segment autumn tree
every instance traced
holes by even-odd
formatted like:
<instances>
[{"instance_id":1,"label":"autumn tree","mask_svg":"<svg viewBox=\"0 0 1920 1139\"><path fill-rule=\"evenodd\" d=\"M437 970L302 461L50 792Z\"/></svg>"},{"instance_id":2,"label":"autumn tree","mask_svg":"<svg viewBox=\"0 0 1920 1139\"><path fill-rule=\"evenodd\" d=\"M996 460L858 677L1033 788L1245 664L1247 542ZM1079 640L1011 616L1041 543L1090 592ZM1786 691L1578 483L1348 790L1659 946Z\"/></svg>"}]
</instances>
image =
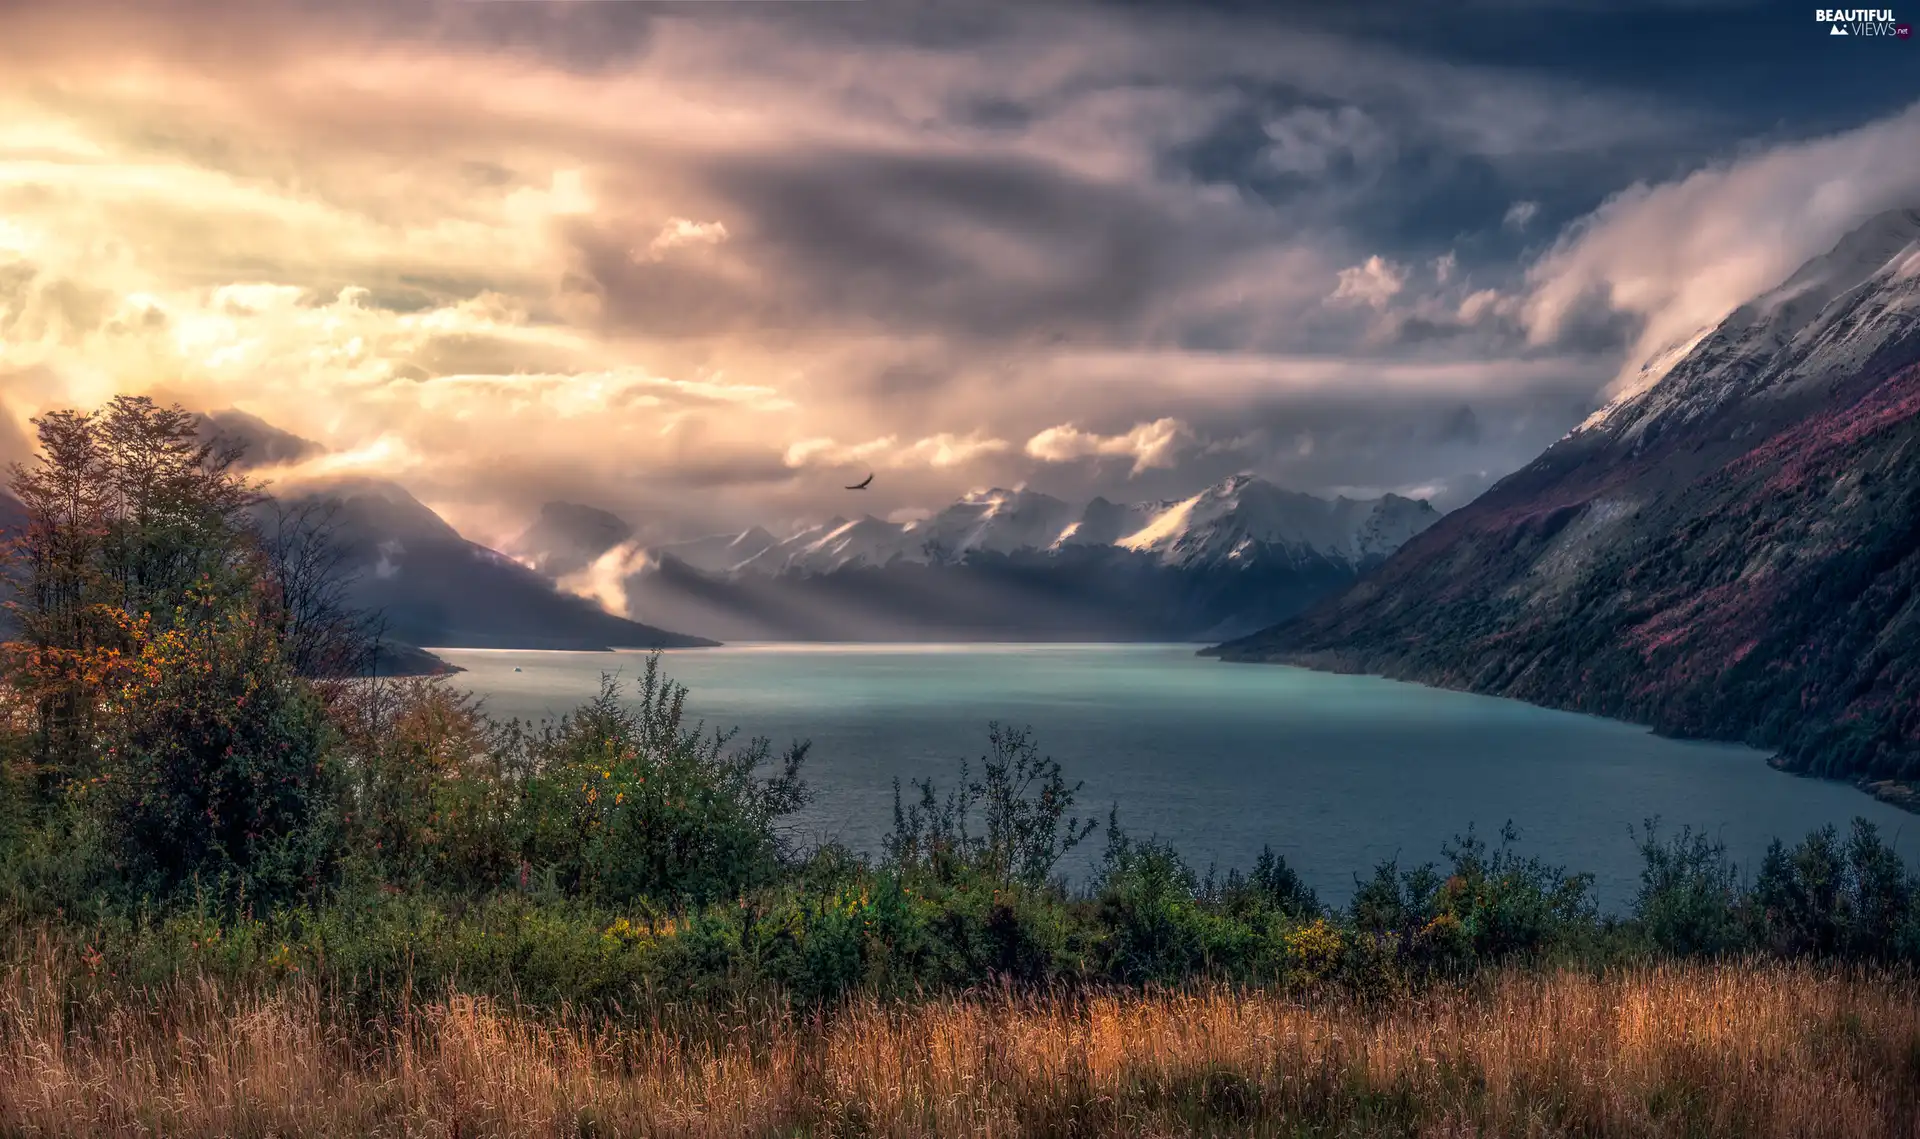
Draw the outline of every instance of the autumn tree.
<instances>
[{"instance_id":1,"label":"autumn tree","mask_svg":"<svg viewBox=\"0 0 1920 1139\"><path fill-rule=\"evenodd\" d=\"M256 489L235 469L240 451L199 440L196 418L179 407L161 407L145 396L119 396L98 412L58 411L34 420L41 451L35 461L10 467L9 487L27 510L28 525L14 552L20 595L11 606L19 638L11 645L9 681L33 709L35 759L52 776L84 767L99 714L102 688L135 651L136 626L166 627L188 589L210 590L236 602L255 587L255 545L249 534L246 511L259 499Z\"/></svg>"},{"instance_id":2,"label":"autumn tree","mask_svg":"<svg viewBox=\"0 0 1920 1139\"><path fill-rule=\"evenodd\" d=\"M192 588L215 588L232 596L252 585L257 575L248 510L262 499L256 487L238 473L240 446L200 440L197 418L178 406L161 408L146 397L118 396L96 420L104 462L106 542L102 567L111 591L107 601L132 614L162 609Z\"/></svg>"},{"instance_id":3,"label":"autumn tree","mask_svg":"<svg viewBox=\"0 0 1920 1139\"><path fill-rule=\"evenodd\" d=\"M62 410L36 420L41 455L11 469L10 484L30 519L14 558L20 596L13 604L18 639L9 645L6 681L27 708L42 790L64 785L88 803L130 885L162 894L190 881L213 886L235 901L279 896L317 881L333 855L326 829L337 784L325 708L301 668L350 655L353 623L332 583L326 533L311 518L276 516L281 525L262 527L259 491L239 470L240 449L200 439L198 419L178 406L162 407L145 397L121 396L94 414Z\"/></svg>"},{"instance_id":4,"label":"autumn tree","mask_svg":"<svg viewBox=\"0 0 1920 1139\"><path fill-rule=\"evenodd\" d=\"M232 905L266 907L323 886L341 847L338 805L342 785L333 728L315 687L291 671L273 626L248 607L223 604L216 595L190 592L168 629L143 636L111 698L112 717L102 733L105 751L99 774L82 785L129 893L163 898L191 886Z\"/></svg>"},{"instance_id":5,"label":"autumn tree","mask_svg":"<svg viewBox=\"0 0 1920 1139\"><path fill-rule=\"evenodd\" d=\"M87 732L91 709L86 675L112 634L98 606L103 592L98 562L105 545L105 457L94 415L62 410L35 420L42 455L33 466L12 465L9 485L28 513L27 531L10 549L16 568L14 584L21 597L9 604L19 634L8 659L8 682L31 719L34 758L45 768L63 757L71 759Z\"/></svg>"}]
</instances>

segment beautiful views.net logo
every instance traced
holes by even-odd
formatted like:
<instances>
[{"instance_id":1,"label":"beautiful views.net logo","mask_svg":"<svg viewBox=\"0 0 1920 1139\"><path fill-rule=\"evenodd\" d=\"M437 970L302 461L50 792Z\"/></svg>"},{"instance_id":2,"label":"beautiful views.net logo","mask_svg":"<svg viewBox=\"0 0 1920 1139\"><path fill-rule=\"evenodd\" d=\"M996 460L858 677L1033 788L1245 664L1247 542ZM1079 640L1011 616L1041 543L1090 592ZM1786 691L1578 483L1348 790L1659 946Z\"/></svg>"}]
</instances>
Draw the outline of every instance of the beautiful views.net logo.
<instances>
[{"instance_id":1,"label":"beautiful views.net logo","mask_svg":"<svg viewBox=\"0 0 1920 1139\"><path fill-rule=\"evenodd\" d=\"M1907 40L1911 35L1910 24L1895 21L1893 9L1816 9L1816 21L1830 25L1829 36L1890 36Z\"/></svg>"}]
</instances>

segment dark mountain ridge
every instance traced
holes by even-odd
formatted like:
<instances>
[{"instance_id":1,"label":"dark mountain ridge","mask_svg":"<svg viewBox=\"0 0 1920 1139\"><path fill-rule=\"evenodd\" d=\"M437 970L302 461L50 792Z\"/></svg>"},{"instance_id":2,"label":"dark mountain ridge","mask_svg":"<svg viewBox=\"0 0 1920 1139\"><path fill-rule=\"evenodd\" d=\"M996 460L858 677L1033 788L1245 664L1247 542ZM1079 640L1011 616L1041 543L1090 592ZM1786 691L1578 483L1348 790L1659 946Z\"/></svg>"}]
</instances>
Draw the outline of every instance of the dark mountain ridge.
<instances>
[{"instance_id":1,"label":"dark mountain ridge","mask_svg":"<svg viewBox=\"0 0 1920 1139\"><path fill-rule=\"evenodd\" d=\"M23 504L4 489L0 489L0 541L24 530L28 522L28 514Z\"/></svg>"}]
</instances>

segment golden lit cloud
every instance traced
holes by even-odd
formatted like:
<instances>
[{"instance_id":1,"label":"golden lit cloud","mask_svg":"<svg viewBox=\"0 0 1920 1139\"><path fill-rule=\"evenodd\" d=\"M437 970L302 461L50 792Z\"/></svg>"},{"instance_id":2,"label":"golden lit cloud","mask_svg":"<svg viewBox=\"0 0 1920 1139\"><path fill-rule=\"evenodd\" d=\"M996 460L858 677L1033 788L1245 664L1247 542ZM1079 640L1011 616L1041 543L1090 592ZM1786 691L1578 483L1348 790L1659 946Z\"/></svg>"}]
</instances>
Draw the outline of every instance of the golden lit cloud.
<instances>
[{"instance_id":1,"label":"golden lit cloud","mask_svg":"<svg viewBox=\"0 0 1920 1139\"><path fill-rule=\"evenodd\" d=\"M1167 468L1176 464L1182 450L1193 443L1193 435L1188 425L1174 418L1163 418L1153 422L1140 424L1124 434L1105 436L1080 430L1071 424L1049 428L1033 436L1026 445L1026 453L1045 462L1057 463L1090 457L1125 457L1133 460L1132 471L1136 474L1153 467Z\"/></svg>"},{"instance_id":2,"label":"golden lit cloud","mask_svg":"<svg viewBox=\"0 0 1920 1139\"><path fill-rule=\"evenodd\" d=\"M1010 444L1004 440L984 436L976 432L963 437L948 432L904 443L892 436L855 444L841 444L830 438L811 438L794 444L786 450L786 462L793 467L819 466L840 467L864 463L895 469L921 467L937 470L964 466L981 457L1004 454L1011 450Z\"/></svg>"}]
</instances>

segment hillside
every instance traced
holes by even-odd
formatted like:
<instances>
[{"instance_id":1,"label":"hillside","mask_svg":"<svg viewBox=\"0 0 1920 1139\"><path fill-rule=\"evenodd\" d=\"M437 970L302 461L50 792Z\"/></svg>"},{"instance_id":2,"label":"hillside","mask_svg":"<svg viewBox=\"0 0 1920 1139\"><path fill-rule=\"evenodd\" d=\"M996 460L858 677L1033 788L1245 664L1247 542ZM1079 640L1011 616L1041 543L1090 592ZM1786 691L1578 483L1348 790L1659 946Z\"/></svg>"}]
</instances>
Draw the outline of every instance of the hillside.
<instances>
[{"instance_id":1,"label":"hillside","mask_svg":"<svg viewBox=\"0 0 1920 1139\"><path fill-rule=\"evenodd\" d=\"M1672 365L1479 498L1408 543L1365 582L1283 624L1211 650L1227 660L1287 662L1395 677L1648 723L1667 733L1741 741L1782 752L1781 764L1808 773L1873 781L1920 779L1920 210L1877 216L1774 290L1736 311Z\"/></svg>"},{"instance_id":2,"label":"hillside","mask_svg":"<svg viewBox=\"0 0 1920 1139\"><path fill-rule=\"evenodd\" d=\"M286 501L323 497L340 501L339 534L356 575L351 598L357 606L383 614L387 635L409 646L578 650L708 647L716 642L645 625L606 613L591 602L556 589L552 581L506 555L468 541L431 510L394 484L372 480L348 480L281 490Z\"/></svg>"}]
</instances>

